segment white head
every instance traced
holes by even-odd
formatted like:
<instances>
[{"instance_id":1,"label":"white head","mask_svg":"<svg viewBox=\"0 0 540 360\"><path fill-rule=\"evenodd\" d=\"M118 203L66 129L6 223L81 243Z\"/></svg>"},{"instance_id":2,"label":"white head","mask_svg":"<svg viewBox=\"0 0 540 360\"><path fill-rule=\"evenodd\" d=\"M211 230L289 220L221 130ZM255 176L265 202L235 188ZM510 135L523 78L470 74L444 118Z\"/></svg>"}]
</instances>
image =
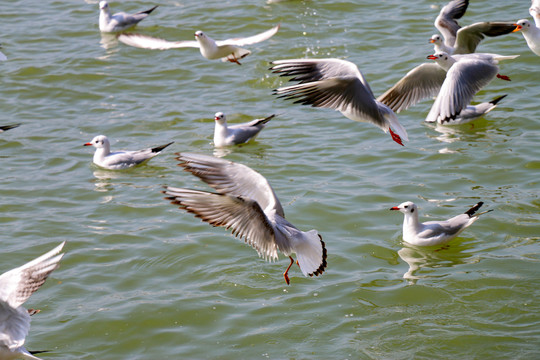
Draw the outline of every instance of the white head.
<instances>
[{"instance_id":1,"label":"white head","mask_svg":"<svg viewBox=\"0 0 540 360\"><path fill-rule=\"evenodd\" d=\"M107 9L109 8L108 2L106 1L100 1L99 6L100 10Z\"/></svg>"},{"instance_id":2,"label":"white head","mask_svg":"<svg viewBox=\"0 0 540 360\"><path fill-rule=\"evenodd\" d=\"M201 31L196 31L194 35L195 35L196 40L200 42L206 42L208 38L205 33L204 33Z\"/></svg>"},{"instance_id":3,"label":"white head","mask_svg":"<svg viewBox=\"0 0 540 360\"><path fill-rule=\"evenodd\" d=\"M110 143L106 135L99 135L95 137L89 142L82 145L87 146L93 146L98 149L110 149Z\"/></svg>"},{"instance_id":4,"label":"white head","mask_svg":"<svg viewBox=\"0 0 540 360\"><path fill-rule=\"evenodd\" d=\"M526 32L531 28L531 24L528 20L524 19L520 19L516 24L513 24L517 27L512 31L515 32L519 31Z\"/></svg>"},{"instance_id":5,"label":"white head","mask_svg":"<svg viewBox=\"0 0 540 360\"><path fill-rule=\"evenodd\" d=\"M404 202L397 206L390 208L390 210L398 210L406 215L408 214L412 214L417 213L417 205L410 201L406 201L408 202Z\"/></svg>"},{"instance_id":6,"label":"white head","mask_svg":"<svg viewBox=\"0 0 540 360\"><path fill-rule=\"evenodd\" d=\"M443 40L441 35L437 34L435 34L430 38L429 43L432 43L439 46L443 44Z\"/></svg>"},{"instance_id":7,"label":"white head","mask_svg":"<svg viewBox=\"0 0 540 360\"><path fill-rule=\"evenodd\" d=\"M217 112L216 114L215 112L215 118L214 118L217 123L221 125L225 123L226 123L226 119L225 114L221 112Z\"/></svg>"},{"instance_id":8,"label":"white head","mask_svg":"<svg viewBox=\"0 0 540 360\"><path fill-rule=\"evenodd\" d=\"M446 70L448 70L456 61L452 56L447 53L442 51L438 51L432 55L427 56L427 59L435 60L439 66L440 66Z\"/></svg>"}]
</instances>

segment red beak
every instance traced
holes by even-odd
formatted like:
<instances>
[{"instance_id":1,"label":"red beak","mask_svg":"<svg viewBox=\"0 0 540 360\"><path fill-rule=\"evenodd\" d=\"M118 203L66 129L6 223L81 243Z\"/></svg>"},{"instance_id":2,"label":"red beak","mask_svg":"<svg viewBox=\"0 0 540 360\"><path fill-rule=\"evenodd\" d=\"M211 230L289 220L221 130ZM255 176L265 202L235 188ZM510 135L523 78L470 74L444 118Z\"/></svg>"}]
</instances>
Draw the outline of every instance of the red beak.
<instances>
[{"instance_id":1,"label":"red beak","mask_svg":"<svg viewBox=\"0 0 540 360\"><path fill-rule=\"evenodd\" d=\"M218 121L220 119L217 117L215 117L215 121Z\"/></svg>"},{"instance_id":2,"label":"red beak","mask_svg":"<svg viewBox=\"0 0 540 360\"><path fill-rule=\"evenodd\" d=\"M389 209L391 210L400 210L399 207L395 206L391 208Z\"/></svg>"},{"instance_id":3,"label":"red beak","mask_svg":"<svg viewBox=\"0 0 540 360\"><path fill-rule=\"evenodd\" d=\"M433 55L429 55L428 54L427 59L436 60L437 58L437 57Z\"/></svg>"},{"instance_id":4,"label":"red beak","mask_svg":"<svg viewBox=\"0 0 540 360\"><path fill-rule=\"evenodd\" d=\"M516 32L521 30L522 28L522 26L517 24L512 24L517 27L511 32Z\"/></svg>"},{"instance_id":5,"label":"red beak","mask_svg":"<svg viewBox=\"0 0 540 360\"><path fill-rule=\"evenodd\" d=\"M88 142L84 144L82 145L84 146L91 146L93 145L89 142Z\"/></svg>"},{"instance_id":6,"label":"red beak","mask_svg":"<svg viewBox=\"0 0 540 360\"><path fill-rule=\"evenodd\" d=\"M430 38L429 43L435 43L435 40L431 39Z\"/></svg>"}]
</instances>

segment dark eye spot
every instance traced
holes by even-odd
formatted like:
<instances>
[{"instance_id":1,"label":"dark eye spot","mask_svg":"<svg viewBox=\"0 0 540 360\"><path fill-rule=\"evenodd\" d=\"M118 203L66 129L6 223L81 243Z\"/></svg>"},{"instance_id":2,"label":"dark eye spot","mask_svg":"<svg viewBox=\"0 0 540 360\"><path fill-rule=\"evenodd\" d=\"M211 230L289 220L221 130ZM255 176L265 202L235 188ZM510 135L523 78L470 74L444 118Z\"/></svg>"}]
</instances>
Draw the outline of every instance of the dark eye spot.
<instances>
[{"instance_id":1,"label":"dark eye spot","mask_svg":"<svg viewBox=\"0 0 540 360\"><path fill-rule=\"evenodd\" d=\"M403 207L406 209L409 207L406 205Z\"/></svg>"},{"instance_id":2,"label":"dark eye spot","mask_svg":"<svg viewBox=\"0 0 540 360\"><path fill-rule=\"evenodd\" d=\"M411 209L411 213L414 213L414 209L415 208Z\"/></svg>"}]
</instances>

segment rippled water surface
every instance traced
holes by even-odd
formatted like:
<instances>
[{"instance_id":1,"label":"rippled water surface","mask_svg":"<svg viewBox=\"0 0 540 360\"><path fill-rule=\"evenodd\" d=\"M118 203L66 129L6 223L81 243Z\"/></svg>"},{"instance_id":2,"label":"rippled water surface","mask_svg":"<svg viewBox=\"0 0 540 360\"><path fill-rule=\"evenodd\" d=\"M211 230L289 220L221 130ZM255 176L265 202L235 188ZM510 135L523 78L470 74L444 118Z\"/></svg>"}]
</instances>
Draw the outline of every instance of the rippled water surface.
<instances>
[{"instance_id":1,"label":"rippled water surface","mask_svg":"<svg viewBox=\"0 0 540 360\"><path fill-rule=\"evenodd\" d=\"M530 51L519 33L485 41L481 51L521 55L518 59L501 63L501 73L512 77L511 83L496 79L475 97L480 101L508 93L497 109L472 124L442 129L423 123L432 101L427 100L398 115L411 140L402 148L374 126L350 121L332 110L315 109L274 98L272 90L288 81L267 71L271 60L299 57L336 57L354 61L363 72L377 96L433 51L427 41L435 31L432 23L443 3L428 1L252 1L159 1L159 7L135 31L172 40L192 39L194 31L203 30L216 39L257 33L281 22L281 31L269 41L251 46L252 53L241 65L204 60L196 49L149 51L118 44L114 36L101 36L97 27L98 1L50 1L28 0L5 3L0 14L1 43L9 61L0 62L0 124L23 123L19 128L0 134L1 272L23 264L67 239L66 254L60 267L25 305L43 310L34 317L26 345L31 350L49 350L42 359L464 359L531 359L540 356L540 218L539 214L540 58ZM297 267L291 268L291 285L287 287L281 275L289 261L282 257L277 263L266 263L250 248L221 228L213 228L163 200L162 185L209 188L177 166L173 155L180 150L212 155L213 113L223 111L233 123L278 113L254 143L217 154L252 167L268 178L283 204L288 220L304 231L315 228L323 235L329 252L327 272L316 278L304 278ZM480 200L492 210L448 245L440 248L419 249L403 245L401 234L402 215L387 210L407 199L419 204L421 219L442 219L461 213ZM114 149L136 149L176 142L147 165L125 171L101 170L91 164L92 150L81 146L97 134L108 134ZM529 1L472 0L462 25L485 20L514 21L528 17ZM155 4L141 1L111 2L112 11L141 11Z\"/></svg>"}]
</instances>

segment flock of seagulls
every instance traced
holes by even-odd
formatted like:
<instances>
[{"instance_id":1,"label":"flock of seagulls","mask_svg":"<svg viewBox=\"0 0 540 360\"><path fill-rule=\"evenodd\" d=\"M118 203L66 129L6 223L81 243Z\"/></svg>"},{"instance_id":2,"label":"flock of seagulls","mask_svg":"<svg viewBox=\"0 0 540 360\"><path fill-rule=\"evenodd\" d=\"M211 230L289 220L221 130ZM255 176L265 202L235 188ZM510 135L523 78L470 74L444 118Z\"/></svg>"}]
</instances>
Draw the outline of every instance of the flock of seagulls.
<instances>
[{"instance_id":1,"label":"flock of seagulls","mask_svg":"<svg viewBox=\"0 0 540 360\"><path fill-rule=\"evenodd\" d=\"M433 61L423 63L411 70L393 86L379 97L375 97L366 79L356 65L348 61L334 58L322 59L288 59L271 61L270 71L296 83L275 89L274 94L282 98L313 107L335 109L349 119L374 125L390 135L393 141L403 146L408 139L407 130L399 123L397 115L427 97L437 97L424 121L447 125L463 124L489 113L507 94L499 96L488 102L470 105L475 94L495 79L511 80L499 72L499 61L515 59L518 55L501 55L475 52L479 44L485 37L494 37L521 31L531 51L540 56L540 0L532 0L530 11L534 24L525 19L514 22L480 22L463 27L457 22L466 12L470 0L452 0L442 8L434 23L440 33L432 36L429 41L434 44L434 53L426 58ZM268 180L262 175L245 165L212 156L187 153L177 153L180 166L209 185L215 192L167 186L163 192L167 200L213 226L225 227L256 250L260 257L270 261L277 260L279 251L291 260L283 275L286 283L290 284L289 271L295 262L304 276L322 275L327 268L327 249L322 237L316 230L302 231L286 220L283 208ZM0 357L9 358L13 355L37 360L23 345L30 326L30 316L40 310L25 309L21 306L45 281L51 272L57 268L62 257L63 243L27 264L0 275ZM101 32L116 33L120 42L138 48L160 50L190 47L199 49L203 57L210 60L219 59L237 64L252 52L242 47L270 39L280 30L280 24L253 36L216 41L201 31L194 32L195 40L169 41L145 35L125 32L149 16L158 6L134 14L116 13L112 16L107 1L100 1L99 28ZM437 246L446 244L477 220L479 216L493 210L477 213L483 203L479 202L464 213L444 221L419 222L417 205L409 201L389 209L404 213L403 241L416 246ZM174 142L143 150L111 152L109 138L99 134L83 146L94 146L93 164L106 169L119 170L143 164L159 154ZM242 144L253 140L275 115L241 124L228 125L225 114L218 111L215 115L214 146L218 148ZM0 126L0 133L15 128L21 124ZM0 52L0 61L8 59Z\"/></svg>"}]
</instances>

